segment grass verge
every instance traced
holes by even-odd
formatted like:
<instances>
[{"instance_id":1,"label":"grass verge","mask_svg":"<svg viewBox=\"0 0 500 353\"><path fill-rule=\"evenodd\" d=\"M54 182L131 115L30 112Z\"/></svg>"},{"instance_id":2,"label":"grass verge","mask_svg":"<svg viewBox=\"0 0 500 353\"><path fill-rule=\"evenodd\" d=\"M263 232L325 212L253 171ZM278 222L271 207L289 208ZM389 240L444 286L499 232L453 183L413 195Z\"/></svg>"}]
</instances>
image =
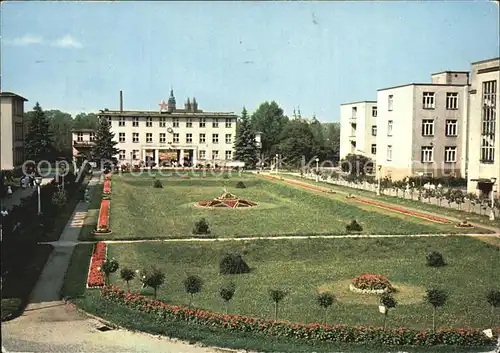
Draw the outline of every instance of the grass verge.
<instances>
[{"instance_id":1,"label":"grass verge","mask_svg":"<svg viewBox=\"0 0 500 353\"><path fill-rule=\"evenodd\" d=\"M85 296L88 271L93 248L94 244L79 244L74 249L65 277L63 285L61 289L61 297L65 298L75 298Z\"/></svg>"}]
</instances>

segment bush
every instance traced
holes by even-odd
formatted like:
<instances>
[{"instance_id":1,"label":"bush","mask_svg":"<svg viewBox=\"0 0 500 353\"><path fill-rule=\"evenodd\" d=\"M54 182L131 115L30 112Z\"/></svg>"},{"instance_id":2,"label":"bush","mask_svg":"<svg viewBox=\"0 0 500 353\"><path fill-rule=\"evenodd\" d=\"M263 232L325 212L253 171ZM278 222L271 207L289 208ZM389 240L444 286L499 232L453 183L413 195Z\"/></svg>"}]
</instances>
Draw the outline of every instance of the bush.
<instances>
[{"instance_id":1,"label":"bush","mask_svg":"<svg viewBox=\"0 0 500 353\"><path fill-rule=\"evenodd\" d=\"M346 225L346 231L349 232L359 232L363 231L363 229L361 225L355 220L352 220L350 224Z\"/></svg>"},{"instance_id":2,"label":"bush","mask_svg":"<svg viewBox=\"0 0 500 353\"><path fill-rule=\"evenodd\" d=\"M246 188L246 184L245 186L244 182L240 181L238 181L235 187L241 189L242 189Z\"/></svg>"},{"instance_id":3,"label":"bush","mask_svg":"<svg viewBox=\"0 0 500 353\"><path fill-rule=\"evenodd\" d=\"M220 296L224 301L226 305L225 311L226 315L228 311L229 301L233 298L235 291L235 284L231 282L225 286L221 287L219 293Z\"/></svg>"},{"instance_id":4,"label":"bush","mask_svg":"<svg viewBox=\"0 0 500 353\"><path fill-rule=\"evenodd\" d=\"M200 235L206 234L210 234L211 233L208 222L207 222L205 218L202 218L200 221L196 222L193 230L193 234Z\"/></svg>"},{"instance_id":5,"label":"bush","mask_svg":"<svg viewBox=\"0 0 500 353\"><path fill-rule=\"evenodd\" d=\"M135 278L135 272L131 269L127 268L123 268L120 273L120 275L121 279L125 281L127 285L127 290L130 291L129 282Z\"/></svg>"},{"instance_id":6,"label":"bush","mask_svg":"<svg viewBox=\"0 0 500 353\"><path fill-rule=\"evenodd\" d=\"M442 267L446 265L444 261L443 255L441 253L433 251L433 252L428 253L426 257L427 263L428 266L433 267Z\"/></svg>"},{"instance_id":7,"label":"bush","mask_svg":"<svg viewBox=\"0 0 500 353\"><path fill-rule=\"evenodd\" d=\"M156 188L163 188L162 182L158 179L154 179L153 183L153 187Z\"/></svg>"},{"instance_id":8,"label":"bush","mask_svg":"<svg viewBox=\"0 0 500 353\"><path fill-rule=\"evenodd\" d=\"M327 320L328 310L329 307L333 305L335 301L335 295L329 292L324 292L317 295L316 300L317 304L325 310L325 314L324 323L326 324Z\"/></svg>"},{"instance_id":9,"label":"bush","mask_svg":"<svg viewBox=\"0 0 500 353\"><path fill-rule=\"evenodd\" d=\"M250 272L250 268L244 260L241 255L237 254L226 254L220 262L219 268L220 270L220 274L226 275L235 274L242 274Z\"/></svg>"},{"instance_id":10,"label":"bush","mask_svg":"<svg viewBox=\"0 0 500 353\"><path fill-rule=\"evenodd\" d=\"M191 295L190 298L189 305L191 306L193 296L201 291L203 285L203 281L199 276L193 275L186 278L183 283L185 288L186 292Z\"/></svg>"},{"instance_id":11,"label":"bush","mask_svg":"<svg viewBox=\"0 0 500 353\"><path fill-rule=\"evenodd\" d=\"M54 193L52 199L52 204L58 207L62 207L63 206L67 203L68 199L68 196L66 191L64 190L59 190Z\"/></svg>"},{"instance_id":12,"label":"bush","mask_svg":"<svg viewBox=\"0 0 500 353\"><path fill-rule=\"evenodd\" d=\"M141 279L142 284L143 288L149 287L154 289L154 298L158 297L157 296L157 291L160 286L164 283L165 279L165 275L160 269L156 267L153 267L149 270L147 270L143 271L143 275Z\"/></svg>"},{"instance_id":13,"label":"bush","mask_svg":"<svg viewBox=\"0 0 500 353\"><path fill-rule=\"evenodd\" d=\"M106 283L109 284L109 278L111 274L117 271L119 267L119 263L113 258L114 259L107 259L105 263L101 266L101 269L104 273L106 277Z\"/></svg>"}]
</instances>

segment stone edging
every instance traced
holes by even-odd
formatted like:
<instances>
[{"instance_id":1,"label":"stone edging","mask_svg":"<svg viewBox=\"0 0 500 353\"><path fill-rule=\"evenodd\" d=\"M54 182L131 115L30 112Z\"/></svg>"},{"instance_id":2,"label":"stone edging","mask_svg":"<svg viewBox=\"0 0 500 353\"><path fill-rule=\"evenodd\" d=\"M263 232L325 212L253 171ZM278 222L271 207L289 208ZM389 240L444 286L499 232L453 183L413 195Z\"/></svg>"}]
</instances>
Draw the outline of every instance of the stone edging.
<instances>
[{"instance_id":1,"label":"stone edging","mask_svg":"<svg viewBox=\"0 0 500 353\"><path fill-rule=\"evenodd\" d=\"M349 288L352 292L364 294L382 294L387 292L388 290L387 288L385 289L378 290L362 289L357 288L350 284Z\"/></svg>"}]
</instances>

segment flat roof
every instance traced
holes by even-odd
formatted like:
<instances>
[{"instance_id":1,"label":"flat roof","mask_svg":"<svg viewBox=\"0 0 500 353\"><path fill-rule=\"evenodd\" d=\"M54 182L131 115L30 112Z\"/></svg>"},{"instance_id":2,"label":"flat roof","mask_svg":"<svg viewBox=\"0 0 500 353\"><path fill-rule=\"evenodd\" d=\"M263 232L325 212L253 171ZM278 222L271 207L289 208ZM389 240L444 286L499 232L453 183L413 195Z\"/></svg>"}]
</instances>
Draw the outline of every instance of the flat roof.
<instances>
[{"instance_id":1,"label":"flat roof","mask_svg":"<svg viewBox=\"0 0 500 353\"><path fill-rule=\"evenodd\" d=\"M233 112L206 112L202 111L198 112L187 112L183 111L171 112L149 111L131 111L109 110L100 110L96 115L112 115L135 116L195 116L212 116L237 117Z\"/></svg>"},{"instance_id":2,"label":"flat roof","mask_svg":"<svg viewBox=\"0 0 500 353\"><path fill-rule=\"evenodd\" d=\"M470 64L473 65L483 63L489 62L492 61L500 60L500 57L496 57L496 58L487 59L479 61L473 62Z\"/></svg>"},{"instance_id":3,"label":"flat roof","mask_svg":"<svg viewBox=\"0 0 500 353\"><path fill-rule=\"evenodd\" d=\"M400 88L410 86L438 86L459 87L470 86L470 84L465 85L461 84L442 84L424 83L412 83L408 84L396 86L380 89L376 90L379 91L381 91L386 90Z\"/></svg>"},{"instance_id":4,"label":"flat roof","mask_svg":"<svg viewBox=\"0 0 500 353\"><path fill-rule=\"evenodd\" d=\"M94 129L86 128L81 128L79 129L72 129L71 132L95 132L95 130Z\"/></svg>"},{"instance_id":5,"label":"flat roof","mask_svg":"<svg viewBox=\"0 0 500 353\"><path fill-rule=\"evenodd\" d=\"M11 97L21 99L24 101L28 101L29 100L17 94L10 92L0 92L0 97Z\"/></svg>"},{"instance_id":6,"label":"flat roof","mask_svg":"<svg viewBox=\"0 0 500 353\"><path fill-rule=\"evenodd\" d=\"M350 105L364 103L377 103L377 101L370 101L367 100L363 101L359 101L348 103L344 103L340 104L341 106L344 105Z\"/></svg>"},{"instance_id":7,"label":"flat roof","mask_svg":"<svg viewBox=\"0 0 500 353\"><path fill-rule=\"evenodd\" d=\"M466 74L470 74L470 72L468 71L452 71L446 70L448 71L443 71L435 73L432 73L431 76L434 75L445 73L449 73Z\"/></svg>"}]
</instances>

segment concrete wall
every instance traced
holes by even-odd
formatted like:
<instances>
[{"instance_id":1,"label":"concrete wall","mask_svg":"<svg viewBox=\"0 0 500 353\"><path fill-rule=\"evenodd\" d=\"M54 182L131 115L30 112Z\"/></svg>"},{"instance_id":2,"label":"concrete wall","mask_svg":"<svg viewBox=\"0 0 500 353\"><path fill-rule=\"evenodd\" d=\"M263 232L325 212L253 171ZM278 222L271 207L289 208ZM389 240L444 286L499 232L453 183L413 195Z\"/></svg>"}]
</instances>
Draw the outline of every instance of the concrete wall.
<instances>
[{"instance_id":1,"label":"concrete wall","mask_svg":"<svg viewBox=\"0 0 500 353\"><path fill-rule=\"evenodd\" d=\"M376 118L372 116L372 108L376 107L376 103L366 101L364 102L348 103L340 106L340 126L341 130L340 135L340 159L344 158L348 153L361 154L367 156L375 160L375 155L371 154L371 145L376 143L376 137L371 136L371 126L376 124ZM356 119L353 118L353 108L356 108ZM354 148L351 141L355 141L356 145ZM355 123L355 128L353 127L353 123Z\"/></svg>"},{"instance_id":2,"label":"concrete wall","mask_svg":"<svg viewBox=\"0 0 500 353\"><path fill-rule=\"evenodd\" d=\"M0 114L0 120L1 128L0 137L1 143L0 152L0 168L3 169L9 170L21 165L24 161L24 136L23 127L24 101L19 98L6 96L8 97L0 97L1 101ZM18 127L17 137L16 134L16 124Z\"/></svg>"}]
</instances>

